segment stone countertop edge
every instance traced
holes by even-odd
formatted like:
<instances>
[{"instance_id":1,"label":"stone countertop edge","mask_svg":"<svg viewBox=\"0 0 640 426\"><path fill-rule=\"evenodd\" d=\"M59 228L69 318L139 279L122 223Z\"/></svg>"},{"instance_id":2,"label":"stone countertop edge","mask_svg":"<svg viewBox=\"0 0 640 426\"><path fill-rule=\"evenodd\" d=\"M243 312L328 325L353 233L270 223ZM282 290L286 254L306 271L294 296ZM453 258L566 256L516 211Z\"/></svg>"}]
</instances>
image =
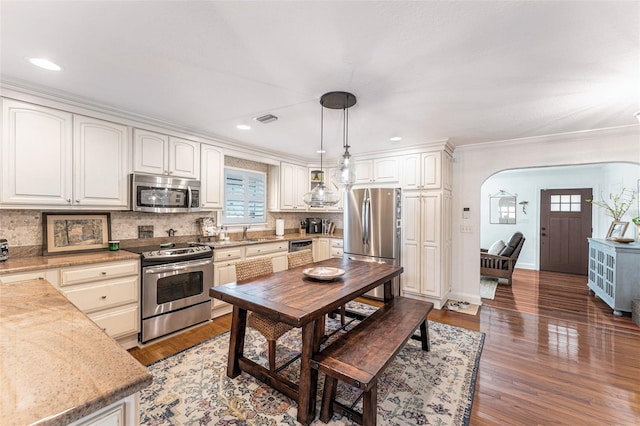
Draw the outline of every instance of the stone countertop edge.
<instances>
[{"instance_id":1,"label":"stone countertop edge","mask_svg":"<svg viewBox=\"0 0 640 426\"><path fill-rule=\"evenodd\" d=\"M137 392L151 384L153 378L146 368L141 364L45 280L28 280L10 284L0 284L0 388L3 394L0 404L0 414L12 424L62 425L70 423Z\"/></svg>"},{"instance_id":2,"label":"stone countertop edge","mask_svg":"<svg viewBox=\"0 0 640 426\"><path fill-rule=\"evenodd\" d=\"M115 251L105 251L75 254L64 254L48 256L37 256L17 258L10 258L4 262L0 262L0 277L4 274L26 272L38 270L74 266L104 262L131 260L139 259L140 255L123 250Z\"/></svg>"}]
</instances>

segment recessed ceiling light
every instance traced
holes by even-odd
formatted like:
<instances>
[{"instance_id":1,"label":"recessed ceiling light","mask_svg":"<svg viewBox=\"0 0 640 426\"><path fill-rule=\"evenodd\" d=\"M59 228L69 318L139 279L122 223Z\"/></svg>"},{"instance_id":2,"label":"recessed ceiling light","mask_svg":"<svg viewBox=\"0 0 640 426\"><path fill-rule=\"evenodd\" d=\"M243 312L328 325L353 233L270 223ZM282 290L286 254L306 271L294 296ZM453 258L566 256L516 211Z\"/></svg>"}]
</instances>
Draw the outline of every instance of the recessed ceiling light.
<instances>
[{"instance_id":1,"label":"recessed ceiling light","mask_svg":"<svg viewBox=\"0 0 640 426\"><path fill-rule=\"evenodd\" d=\"M236 126L238 129L243 130L250 130L251 128L251 126L244 124L240 124Z\"/></svg>"},{"instance_id":2,"label":"recessed ceiling light","mask_svg":"<svg viewBox=\"0 0 640 426\"><path fill-rule=\"evenodd\" d=\"M56 71L60 71L62 68L58 65L47 59L43 58L27 58L30 63L34 65L47 70Z\"/></svg>"},{"instance_id":3,"label":"recessed ceiling light","mask_svg":"<svg viewBox=\"0 0 640 426\"><path fill-rule=\"evenodd\" d=\"M403 140L402 139L402 137L397 136L395 137L391 137L390 140L391 141L395 142Z\"/></svg>"},{"instance_id":4,"label":"recessed ceiling light","mask_svg":"<svg viewBox=\"0 0 640 426\"><path fill-rule=\"evenodd\" d=\"M327 153L326 152L326 150L317 150L316 153L321 154Z\"/></svg>"}]
</instances>

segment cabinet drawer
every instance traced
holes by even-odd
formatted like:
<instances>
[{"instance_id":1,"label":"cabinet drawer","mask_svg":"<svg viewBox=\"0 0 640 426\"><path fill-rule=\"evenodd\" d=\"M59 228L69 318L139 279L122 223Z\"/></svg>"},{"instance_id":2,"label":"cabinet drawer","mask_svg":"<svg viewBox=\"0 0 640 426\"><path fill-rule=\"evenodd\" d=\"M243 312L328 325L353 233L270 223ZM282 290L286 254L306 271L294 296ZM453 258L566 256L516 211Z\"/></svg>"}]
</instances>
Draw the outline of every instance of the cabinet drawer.
<instances>
[{"instance_id":1,"label":"cabinet drawer","mask_svg":"<svg viewBox=\"0 0 640 426\"><path fill-rule=\"evenodd\" d=\"M334 248L343 248L343 240L341 239L331 239L331 247Z\"/></svg>"},{"instance_id":2,"label":"cabinet drawer","mask_svg":"<svg viewBox=\"0 0 640 426\"><path fill-rule=\"evenodd\" d=\"M140 273L140 269L138 261L128 261L124 262L112 262L80 267L64 268L61 270L60 285L65 286L87 282L124 276L133 275L137 277Z\"/></svg>"},{"instance_id":3,"label":"cabinet drawer","mask_svg":"<svg viewBox=\"0 0 640 426\"><path fill-rule=\"evenodd\" d=\"M136 303L135 305L129 305L114 309L105 312L101 312L89 315L89 318L93 321L111 337L116 338L127 335L139 333L139 322L140 320L138 306Z\"/></svg>"},{"instance_id":4,"label":"cabinet drawer","mask_svg":"<svg viewBox=\"0 0 640 426\"><path fill-rule=\"evenodd\" d=\"M262 244L247 246L246 249L246 257L257 256L283 251L288 252L288 243L282 242L276 243Z\"/></svg>"},{"instance_id":5,"label":"cabinet drawer","mask_svg":"<svg viewBox=\"0 0 640 426\"><path fill-rule=\"evenodd\" d=\"M58 287L58 269L49 269L47 270L39 270L14 274L0 275L0 282L6 284L13 283L21 281L30 280L41 279L46 280L55 287Z\"/></svg>"},{"instance_id":6,"label":"cabinet drawer","mask_svg":"<svg viewBox=\"0 0 640 426\"><path fill-rule=\"evenodd\" d=\"M343 257L343 249L341 248L331 247L330 254L331 257L334 258L339 258Z\"/></svg>"},{"instance_id":7,"label":"cabinet drawer","mask_svg":"<svg viewBox=\"0 0 640 426\"><path fill-rule=\"evenodd\" d=\"M98 283L72 287L64 288L62 292L74 305L84 312L88 312L117 306L129 303L137 303L138 299L139 279L137 275L118 279L99 281Z\"/></svg>"},{"instance_id":8,"label":"cabinet drawer","mask_svg":"<svg viewBox=\"0 0 640 426\"><path fill-rule=\"evenodd\" d=\"M213 261L215 262L234 259L240 259L243 255L243 247L238 247L236 248L232 248L220 250L218 249L214 249Z\"/></svg>"}]
</instances>

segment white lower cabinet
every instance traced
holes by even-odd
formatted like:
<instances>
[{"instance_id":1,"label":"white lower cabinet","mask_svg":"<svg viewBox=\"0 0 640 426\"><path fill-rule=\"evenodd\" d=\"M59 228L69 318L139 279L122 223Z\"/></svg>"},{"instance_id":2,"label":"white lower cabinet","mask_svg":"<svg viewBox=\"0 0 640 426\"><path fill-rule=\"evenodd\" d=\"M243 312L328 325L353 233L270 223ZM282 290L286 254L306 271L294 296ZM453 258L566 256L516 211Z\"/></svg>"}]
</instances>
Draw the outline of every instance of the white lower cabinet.
<instances>
[{"instance_id":1,"label":"white lower cabinet","mask_svg":"<svg viewBox=\"0 0 640 426\"><path fill-rule=\"evenodd\" d=\"M401 279L403 295L427 300L433 302L437 309L445 303L451 288L450 276L451 260L451 227L450 223L451 205L451 195L449 191L404 191L403 196L403 215L402 262L404 269Z\"/></svg>"},{"instance_id":2,"label":"white lower cabinet","mask_svg":"<svg viewBox=\"0 0 640 426\"><path fill-rule=\"evenodd\" d=\"M288 268L287 254L289 245L286 240L277 242L234 247L223 249L214 249L213 265L214 277L214 286L218 286L236 281L235 263L240 260L249 259L253 257L257 257L266 256L271 257L275 273ZM225 314L231 312L231 306L225 302L214 298L212 301L212 317L217 317Z\"/></svg>"},{"instance_id":3,"label":"white lower cabinet","mask_svg":"<svg viewBox=\"0 0 640 426\"><path fill-rule=\"evenodd\" d=\"M313 255L314 262L325 260L330 258L331 251L330 248L330 238L322 237L314 238L312 247Z\"/></svg>"},{"instance_id":4,"label":"white lower cabinet","mask_svg":"<svg viewBox=\"0 0 640 426\"><path fill-rule=\"evenodd\" d=\"M69 426L135 426L139 425L139 411L138 393L122 399L89 415L70 424Z\"/></svg>"},{"instance_id":5,"label":"white lower cabinet","mask_svg":"<svg viewBox=\"0 0 640 426\"><path fill-rule=\"evenodd\" d=\"M331 238L330 241L330 257L333 258L342 258L343 256L344 250L343 239Z\"/></svg>"},{"instance_id":6,"label":"white lower cabinet","mask_svg":"<svg viewBox=\"0 0 640 426\"><path fill-rule=\"evenodd\" d=\"M139 318L140 267L138 259L116 262L107 262L75 267L61 268L59 284L61 292L77 307L84 312L110 336L118 340L124 345L137 340L132 338L139 332Z\"/></svg>"},{"instance_id":7,"label":"white lower cabinet","mask_svg":"<svg viewBox=\"0 0 640 426\"><path fill-rule=\"evenodd\" d=\"M59 286L59 282L58 278L59 270L57 269L47 269L45 270L38 270L26 272L2 275L0 275L0 282L4 284L14 283L19 281L32 280L37 279L46 280L55 287L58 288Z\"/></svg>"}]
</instances>

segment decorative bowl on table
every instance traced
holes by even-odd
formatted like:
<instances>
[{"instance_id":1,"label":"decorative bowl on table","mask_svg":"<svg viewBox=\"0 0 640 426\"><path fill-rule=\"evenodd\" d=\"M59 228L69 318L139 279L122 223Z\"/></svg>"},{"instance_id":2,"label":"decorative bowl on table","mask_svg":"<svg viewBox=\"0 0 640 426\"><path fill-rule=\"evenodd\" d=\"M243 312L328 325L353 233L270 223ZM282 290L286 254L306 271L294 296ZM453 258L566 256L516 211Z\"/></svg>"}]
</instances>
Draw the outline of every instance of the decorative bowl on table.
<instances>
[{"instance_id":1,"label":"decorative bowl on table","mask_svg":"<svg viewBox=\"0 0 640 426\"><path fill-rule=\"evenodd\" d=\"M335 280L343 276L345 272L344 270L338 268L328 267L313 267L311 268L307 268L302 271L304 275L308 277L316 280L325 281L330 281Z\"/></svg>"}]
</instances>

